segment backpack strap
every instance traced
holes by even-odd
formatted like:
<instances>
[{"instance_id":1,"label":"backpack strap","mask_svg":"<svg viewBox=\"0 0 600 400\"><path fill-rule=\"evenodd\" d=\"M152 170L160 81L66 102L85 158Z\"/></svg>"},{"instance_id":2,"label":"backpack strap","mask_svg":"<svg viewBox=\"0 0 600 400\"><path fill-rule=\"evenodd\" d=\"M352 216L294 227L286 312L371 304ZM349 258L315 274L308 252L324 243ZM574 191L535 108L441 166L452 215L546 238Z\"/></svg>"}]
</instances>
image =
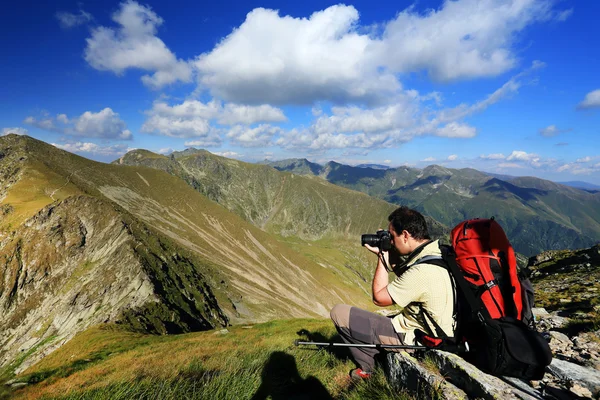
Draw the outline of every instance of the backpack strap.
<instances>
[{"instance_id":1,"label":"backpack strap","mask_svg":"<svg viewBox=\"0 0 600 400\"><path fill-rule=\"evenodd\" d=\"M428 331L437 337L440 337L444 339L450 339L450 338L441 327L422 305L420 308L420 316L424 325ZM421 258L409 266L411 267L418 264L428 264L438 266L448 270L447 265L442 256L429 255ZM453 290L453 317L457 311L457 298L455 289L455 285L452 281L452 275L450 274L452 290ZM431 327L427 321L428 318L432 324L434 329L431 329Z\"/></svg>"},{"instance_id":2,"label":"backpack strap","mask_svg":"<svg viewBox=\"0 0 600 400\"><path fill-rule=\"evenodd\" d=\"M452 249L448 247L442 247L442 256L447 265L449 271L454 278L473 314L479 321L483 322L487 319L491 318L487 309L483 307L480 299L476 298L469 286L457 264L455 255Z\"/></svg>"}]
</instances>

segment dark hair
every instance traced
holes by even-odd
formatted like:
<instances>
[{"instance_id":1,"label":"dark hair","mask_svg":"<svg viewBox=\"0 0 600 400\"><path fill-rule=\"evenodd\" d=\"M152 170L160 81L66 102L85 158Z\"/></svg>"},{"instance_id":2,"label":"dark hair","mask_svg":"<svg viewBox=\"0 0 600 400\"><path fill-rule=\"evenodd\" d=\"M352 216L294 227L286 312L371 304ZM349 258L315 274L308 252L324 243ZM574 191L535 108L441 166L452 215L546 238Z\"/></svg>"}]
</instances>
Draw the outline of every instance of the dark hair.
<instances>
[{"instance_id":1,"label":"dark hair","mask_svg":"<svg viewBox=\"0 0 600 400\"><path fill-rule=\"evenodd\" d=\"M401 206L395 210L389 215L388 220L391 224L395 232L399 235L404 230L411 234L412 237L417 240L431 240L425 219L418 211L411 209L405 206Z\"/></svg>"}]
</instances>

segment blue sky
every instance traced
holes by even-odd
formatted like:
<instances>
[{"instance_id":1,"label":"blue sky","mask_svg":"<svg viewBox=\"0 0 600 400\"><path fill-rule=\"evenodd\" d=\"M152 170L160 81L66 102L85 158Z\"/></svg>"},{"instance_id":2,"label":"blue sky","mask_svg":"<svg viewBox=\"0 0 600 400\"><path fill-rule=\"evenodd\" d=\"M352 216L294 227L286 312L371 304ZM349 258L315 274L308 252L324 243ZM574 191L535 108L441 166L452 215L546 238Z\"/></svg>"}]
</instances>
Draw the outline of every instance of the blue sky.
<instances>
[{"instance_id":1,"label":"blue sky","mask_svg":"<svg viewBox=\"0 0 600 400\"><path fill-rule=\"evenodd\" d=\"M349 164L376 163L392 166L441 164L453 168L469 167L512 175L531 175L557 181L582 180L600 185L600 148L596 139L600 130L600 25L600 1L480 0L389 2L358 1L343 3L315 1L277 3L224 1L211 3L173 0L167 1L101 1L10 2L0 16L1 61L0 66L0 132L26 134L91 159L110 162L135 147L163 153L193 147L249 162L299 157L322 163L331 160Z\"/></svg>"}]
</instances>

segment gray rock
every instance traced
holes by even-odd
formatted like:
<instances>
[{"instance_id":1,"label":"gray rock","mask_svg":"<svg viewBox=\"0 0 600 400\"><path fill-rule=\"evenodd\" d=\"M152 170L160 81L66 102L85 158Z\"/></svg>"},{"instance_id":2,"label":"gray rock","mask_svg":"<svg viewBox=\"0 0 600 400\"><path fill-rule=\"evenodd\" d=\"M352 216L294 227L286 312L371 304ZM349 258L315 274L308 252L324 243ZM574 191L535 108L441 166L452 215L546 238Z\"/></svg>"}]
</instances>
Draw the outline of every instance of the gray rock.
<instances>
[{"instance_id":1,"label":"gray rock","mask_svg":"<svg viewBox=\"0 0 600 400\"><path fill-rule=\"evenodd\" d=\"M550 335L552 339L552 341L556 341L563 345L567 345L572 346L573 342L570 340L568 336L560 332L554 331L549 331Z\"/></svg>"},{"instance_id":2,"label":"gray rock","mask_svg":"<svg viewBox=\"0 0 600 400\"><path fill-rule=\"evenodd\" d=\"M429 370L422 366L419 361L409 355L405 351L400 353L389 353L387 357L388 363L387 371L389 383L397 390L407 390L418 396L418 398L433 398L453 400L454 399L469 399L466 393L452 384L437 373Z\"/></svg>"},{"instance_id":3,"label":"gray rock","mask_svg":"<svg viewBox=\"0 0 600 400\"><path fill-rule=\"evenodd\" d=\"M524 383L520 381L509 379L506 381L485 373L455 354L439 351L432 351L428 354L438 366L442 375L456 386L465 391L470 398L497 399L505 399L512 398L532 400L537 400L544 398L532 388L528 386L527 390L523 390Z\"/></svg>"},{"instance_id":4,"label":"gray rock","mask_svg":"<svg viewBox=\"0 0 600 400\"><path fill-rule=\"evenodd\" d=\"M551 374L562 380L570 380L579 385L590 390L594 397L598 397L600 394L600 371L584 367L564 360L554 359L548 368L548 370Z\"/></svg>"}]
</instances>

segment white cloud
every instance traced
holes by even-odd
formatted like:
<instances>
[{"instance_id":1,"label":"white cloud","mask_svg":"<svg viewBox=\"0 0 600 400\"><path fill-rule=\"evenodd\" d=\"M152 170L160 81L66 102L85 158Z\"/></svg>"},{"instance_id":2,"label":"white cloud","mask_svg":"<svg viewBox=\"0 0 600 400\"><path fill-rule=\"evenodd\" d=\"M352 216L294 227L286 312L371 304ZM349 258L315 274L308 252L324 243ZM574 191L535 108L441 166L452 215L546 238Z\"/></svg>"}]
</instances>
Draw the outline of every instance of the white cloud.
<instances>
[{"instance_id":1,"label":"white cloud","mask_svg":"<svg viewBox=\"0 0 600 400\"><path fill-rule=\"evenodd\" d=\"M587 166L582 166L579 160L573 163L568 163L564 164L557 168L557 172L568 172L574 175L589 175L593 173L597 173L600 172L600 163L595 165Z\"/></svg>"},{"instance_id":2,"label":"white cloud","mask_svg":"<svg viewBox=\"0 0 600 400\"><path fill-rule=\"evenodd\" d=\"M114 112L111 108L106 108L96 113L89 111L84 112L81 116L69 119L65 114L59 114L54 118L46 116L39 119L29 115L24 121L24 123L46 130L73 136L113 139L128 140L132 139L132 133L126 127L126 123L120 119L119 114Z\"/></svg>"},{"instance_id":3,"label":"white cloud","mask_svg":"<svg viewBox=\"0 0 600 400\"><path fill-rule=\"evenodd\" d=\"M131 150L127 145L123 144L119 144L108 146L101 146L97 144L88 142L74 142L72 143L60 144L52 143L52 145L63 150L74 153L85 153L104 156L120 156Z\"/></svg>"},{"instance_id":4,"label":"white cloud","mask_svg":"<svg viewBox=\"0 0 600 400\"><path fill-rule=\"evenodd\" d=\"M166 155L171 154L174 150L175 149L169 148L162 148L157 151L160 154Z\"/></svg>"},{"instance_id":5,"label":"white cloud","mask_svg":"<svg viewBox=\"0 0 600 400\"><path fill-rule=\"evenodd\" d=\"M545 63L538 61L534 61L528 68L512 77L498 89L484 99L477 102L471 105L463 104L453 108L443 110L438 113L437 120L441 123L457 120L483 111L492 105L505 98L518 92L519 89L525 84L524 79L537 70L545 67Z\"/></svg>"},{"instance_id":6,"label":"white cloud","mask_svg":"<svg viewBox=\"0 0 600 400\"><path fill-rule=\"evenodd\" d=\"M491 160L498 160L505 159L506 157L504 154L500 153L495 153L486 155L483 154L479 156L480 159Z\"/></svg>"},{"instance_id":7,"label":"white cloud","mask_svg":"<svg viewBox=\"0 0 600 400\"><path fill-rule=\"evenodd\" d=\"M454 154L453 155L449 155L447 158L448 161L454 161L458 159L458 155Z\"/></svg>"},{"instance_id":8,"label":"white cloud","mask_svg":"<svg viewBox=\"0 0 600 400\"><path fill-rule=\"evenodd\" d=\"M120 119L119 115L109 108L105 108L99 112L95 113L88 111L84 113L74 121L74 135L77 136L105 138L128 140L132 138L132 133L126 129L126 125L124 121Z\"/></svg>"},{"instance_id":9,"label":"white cloud","mask_svg":"<svg viewBox=\"0 0 600 400\"><path fill-rule=\"evenodd\" d=\"M226 151L224 152L212 152L212 154L228 158L238 158L238 159L244 155L233 151Z\"/></svg>"},{"instance_id":10,"label":"white cloud","mask_svg":"<svg viewBox=\"0 0 600 400\"><path fill-rule=\"evenodd\" d=\"M467 124L455 122L451 122L442 127L437 129L435 133L436 136L454 138L470 138L475 137L477 133L476 128L472 127Z\"/></svg>"},{"instance_id":11,"label":"white cloud","mask_svg":"<svg viewBox=\"0 0 600 400\"><path fill-rule=\"evenodd\" d=\"M199 138L195 138L196 140L191 141L187 141L183 144L187 147L215 147L221 145L221 139L218 134L207 135Z\"/></svg>"},{"instance_id":12,"label":"white cloud","mask_svg":"<svg viewBox=\"0 0 600 400\"><path fill-rule=\"evenodd\" d=\"M175 118L166 117L158 115L154 115L145 121L140 130L141 132L148 133L153 133L171 137L183 138L202 137L206 138L216 133L216 130L210 126L208 120L197 118L193 119Z\"/></svg>"},{"instance_id":13,"label":"white cloud","mask_svg":"<svg viewBox=\"0 0 600 400\"><path fill-rule=\"evenodd\" d=\"M432 157L428 157L420 161L425 162L435 162L436 160L436 158Z\"/></svg>"},{"instance_id":14,"label":"white cloud","mask_svg":"<svg viewBox=\"0 0 600 400\"><path fill-rule=\"evenodd\" d=\"M315 12L308 18L295 18L288 16L280 16L276 10L257 8L247 14L246 20L211 51L198 57L195 64L199 71L201 84L210 89L213 95L233 102L283 104L310 104L317 100L344 102L348 100L371 101L385 94L392 94L401 87L393 73L378 68L382 65L372 57L372 47L377 43L366 34L357 33L359 13L353 6L335 5L321 11Z\"/></svg>"},{"instance_id":15,"label":"white cloud","mask_svg":"<svg viewBox=\"0 0 600 400\"><path fill-rule=\"evenodd\" d=\"M168 49L164 42L156 36L157 28L163 23L162 19L148 7L131 0L121 3L120 9L112 15L112 20L120 26L116 29L105 27L99 27L92 30L91 38L86 39L85 59L94 69L111 71L119 75L129 68L135 68L153 72L153 75L144 75L142 79L143 83L152 88L157 89L177 81L192 82L192 68L188 63L177 58L175 54Z\"/></svg>"},{"instance_id":16,"label":"white cloud","mask_svg":"<svg viewBox=\"0 0 600 400\"><path fill-rule=\"evenodd\" d=\"M556 166L557 162L555 159L549 158L543 158L537 154L524 152L526 151L514 150L506 159L506 161L511 161L515 164L519 164L526 165L533 168L551 168Z\"/></svg>"},{"instance_id":17,"label":"white cloud","mask_svg":"<svg viewBox=\"0 0 600 400\"><path fill-rule=\"evenodd\" d=\"M558 128L554 125L550 125L550 126L540 129L539 132L542 136L547 137L553 137L558 135L564 133L572 131L572 129L560 129Z\"/></svg>"},{"instance_id":18,"label":"white cloud","mask_svg":"<svg viewBox=\"0 0 600 400\"><path fill-rule=\"evenodd\" d=\"M146 111L148 118L141 127L141 132L184 138L218 136L219 130L212 125L210 121L225 125L246 124L250 125L259 122L281 122L287 120L282 110L269 105L251 106L232 104L222 105L219 101L213 100L207 103L203 103L197 100L187 100L180 104L170 105L160 99L154 103L152 109ZM216 137L212 137L209 142L219 142Z\"/></svg>"},{"instance_id":19,"label":"white cloud","mask_svg":"<svg viewBox=\"0 0 600 400\"><path fill-rule=\"evenodd\" d=\"M68 12L57 12L55 15L59 22L61 27L64 29L69 29L81 25L85 24L93 19L92 15L88 13L83 10L79 10L79 13L76 14Z\"/></svg>"},{"instance_id":20,"label":"white cloud","mask_svg":"<svg viewBox=\"0 0 600 400\"><path fill-rule=\"evenodd\" d=\"M12 128L3 128L2 131L2 136L10 134L25 135L29 134L28 133L28 130L24 128L20 127L14 127Z\"/></svg>"},{"instance_id":21,"label":"white cloud","mask_svg":"<svg viewBox=\"0 0 600 400\"><path fill-rule=\"evenodd\" d=\"M283 122L287 120L282 110L278 108L265 104L257 106L240 105L230 103L225 105L218 117L218 123L225 125L232 125L239 124L250 125L259 122Z\"/></svg>"},{"instance_id":22,"label":"white cloud","mask_svg":"<svg viewBox=\"0 0 600 400\"><path fill-rule=\"evenodd\" d=\"M283 104L310 104L320 100L342 103L356 101L368 103L392 96L402 88L396 74L425 71L435 80L444 81L496 76L515 67L517 63L513 48L520 32L535 22L562 17L552 12L552 2L544 0L516 0L500 2L492 0L445 1L439 9L420 14L411 7L398 14L393 20L379 24L381 30L360 26L358 11L352 6L336 5L314 13L309 18L297 18L279 15L277 11L259 8L248 13L244 22L220 42L213 50L198 57L195 62L202 88L208 88L213 95L233 102Z\"/></svg>"},{"instance_id":23,"label":"white cloud","mask_svg":"<svg viewBox=\"0 0 600 400\"><path fill-rule=\"evenodd\" d=\"M573 13L573 8L558 12L556 15L556 19L559 21L564 21L570 17Z\"/></svg>"},{"instance_id":24,"label":"white cloud","mask_svg":"<svg viewBox=\"0 0 600 400\"><path fill-rule=\"evenodd\" d=\"M492 0L460 0L458 1L445 1L440 9L428 11L422 15L417 14L412 7L402 12L386 26L383 34L380 58L386 60L385 65L398 72L408 72L426 70L433 79L440 81L495 76L513 68L517 63L512 47L518 33L533 23L551 18L550 12L552 5L549 1L524 0L499 2Z\"/></svg>"},{"instance_id":25,"label":"white cloud","mask_svg":"<svg viewBox=\"0 0 600 400\"><path fill-rule=\"evenodd\" d=\"M512 169L521 169L526 168L526 166L521 164L513 163L499 163L498 166L499 168Z\"/></svg>"},{"instance_id":26,"label":"white cloud","mask_svg":"<svg viewBox=\"0 0 600 400\"><path fill-rule=\"evenodd\" d=\"M524 151L519 151L515 150L507 157L507 161L531 161L536 159L540 159L538 155L533 153L528 153Z\"/></svg>"},{"instance_id":27,"label":"white cloud","mask_svg":"<svg viewBox=\"0 0 600 400\"><path fill-rule=\"evenodd\" d=\"M583 101L578 104L577 108L581 110L587 109L600 108L600 89L597 89L587 93Z\"/></svg>"},{"instance_id":28,"label":"white cloud","mask_svg":"<svg viewBox=\"0 0 600 400\"><path fill-rule=\"evenodd\" d=\"M274 136L282 132L282 129L278 127L265 124L254 128L239 125L232 128L226 135L233 144L245 147L266 147L271 145L271 141Z\"/></svg>"},{"instance_id":29,"label":"white cloud","mask_svg":"<svg viewBox=\"0 0 600 400\"><path fill-rule=\"evenodd\" d=\"M576 160L576 163L587 163L593 160L593 158L589 156L585 156L587 157L580 158Z\"/></svg>"}]
</instances>

